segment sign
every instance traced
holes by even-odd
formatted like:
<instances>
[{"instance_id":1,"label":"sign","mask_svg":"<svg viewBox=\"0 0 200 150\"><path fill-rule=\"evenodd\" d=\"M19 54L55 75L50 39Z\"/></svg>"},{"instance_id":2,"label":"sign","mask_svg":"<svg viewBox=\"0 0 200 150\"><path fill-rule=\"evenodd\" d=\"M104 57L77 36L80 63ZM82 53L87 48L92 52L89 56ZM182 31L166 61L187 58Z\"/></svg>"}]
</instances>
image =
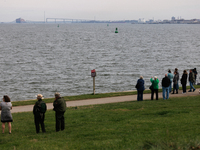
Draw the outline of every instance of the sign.
<instances>
[{"instance_id":1,"label":"sign","mask_svg":"<svg viewBox=\"0 0 200 150\"><path fill-rule=\"evenodd\" d=\"M92 71L91 69L91 77L95 77L96 76L96 72L94 68Z\"/></svg>"}]
</instances>

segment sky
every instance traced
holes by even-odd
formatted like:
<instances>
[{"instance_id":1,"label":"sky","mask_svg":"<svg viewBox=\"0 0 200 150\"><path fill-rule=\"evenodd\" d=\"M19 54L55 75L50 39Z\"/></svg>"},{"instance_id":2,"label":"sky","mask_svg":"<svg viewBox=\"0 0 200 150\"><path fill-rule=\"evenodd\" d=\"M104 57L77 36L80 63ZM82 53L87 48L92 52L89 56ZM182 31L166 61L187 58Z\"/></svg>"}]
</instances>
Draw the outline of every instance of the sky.
<instances>
[{"instance_id":1,"label":"sky","mask_svg":"<svg viewBox=\"0 0 200 150\"><path fill-rule=\"evenodd\" d=\"M138 20L139 18L143 18L146 20L152 19L156 20L160 19L161 20L171 20L172 15L177 18L190 19L200 19L200 0L0 0L0 22L9 22L13 21L18 18L22 18L26 20L35 21L44 21L44 18L67 18L72 19L105 20Z\"/></svg>"}]
</instances>

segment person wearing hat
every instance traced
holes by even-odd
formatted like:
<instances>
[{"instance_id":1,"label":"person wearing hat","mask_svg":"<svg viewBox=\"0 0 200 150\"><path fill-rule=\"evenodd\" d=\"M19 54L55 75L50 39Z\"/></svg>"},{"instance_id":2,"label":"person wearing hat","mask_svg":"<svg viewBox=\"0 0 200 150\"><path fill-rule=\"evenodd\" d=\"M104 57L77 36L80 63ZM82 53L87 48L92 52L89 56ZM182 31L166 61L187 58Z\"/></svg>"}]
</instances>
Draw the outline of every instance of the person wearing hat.
<instances>
[{"instance_id":1,"label":"person wearing hat","mask_svg":"<svg viewBox=\"0 0 200 150\"><path fill-rule=\"evenodd\" d=\"M151 81L153 88L151 91L151 100L153 100L154 94L155 92L156 94L156 100L158 100L158 91L159 87L158 83L159 85L159 81L157 77L156 75L153 80L153 77L151 77L150 81Z\"/></svg>"},{"instance_id":2,"label":"person wearing hat","mask_svg":"<svg viewBox=\"0 0 200 150\"><path fill-rule=\"evenodd\" d=\"M44 133L46 132L44 122L45 114L47 107L45 102L43 100L42 102L43 96L42 94L39 94L35 97L37 97L37 101L34 106L33 109L34 118L36 130L36 133L39 133L40 129L39 123L41 126L43 134Z\"/></svg>"},{"instance_id":3,"label":"person wearing hat","mask_svg":"<svg viewBox=\"0 0 200 150\"><path fill-rule=\"evenodd\" d=\"M56 132L60 131L60 129L63 130L65 129L65 121L64 114L66 110L66 103L63 97L60 97L60 94L56 92L55 95L55 99L53 103L54 108L52 109L55 111L56 127Z\"/></svg>"}]
</instances>

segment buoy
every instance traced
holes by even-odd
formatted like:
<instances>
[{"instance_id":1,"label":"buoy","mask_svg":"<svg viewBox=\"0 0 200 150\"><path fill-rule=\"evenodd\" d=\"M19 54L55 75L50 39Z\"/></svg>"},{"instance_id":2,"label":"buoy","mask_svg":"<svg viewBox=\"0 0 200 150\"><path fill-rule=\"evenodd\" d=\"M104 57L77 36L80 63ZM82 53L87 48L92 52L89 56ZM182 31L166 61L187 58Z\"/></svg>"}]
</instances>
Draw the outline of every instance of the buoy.
<instances>
[{"instance_id":1,"label":"buoy","mask_svg":"<svg viewBox=\"0 0 200 150\"><path fill-rule=\"evenodd\" d=\"M56 27L59 27L59 23L58 26Z\"/></svg>"},{"instance_id":2,"label":"buoy","mask_svg":"<svg viewBox=\"0 0 200 150\"><path fill-rule=\"evenodd\" d=\"M106 25L109 26L109 24Z\"/></svg>"},{"instance_id":3,"label":"buoy","mask_svg":"<svg viewBox=\"0 0 200 150\"><path fill-rule=\"evenodd\" d=\"M117 27L115 33L118 33L118 29Z\"/></svg>"}]
</instances>

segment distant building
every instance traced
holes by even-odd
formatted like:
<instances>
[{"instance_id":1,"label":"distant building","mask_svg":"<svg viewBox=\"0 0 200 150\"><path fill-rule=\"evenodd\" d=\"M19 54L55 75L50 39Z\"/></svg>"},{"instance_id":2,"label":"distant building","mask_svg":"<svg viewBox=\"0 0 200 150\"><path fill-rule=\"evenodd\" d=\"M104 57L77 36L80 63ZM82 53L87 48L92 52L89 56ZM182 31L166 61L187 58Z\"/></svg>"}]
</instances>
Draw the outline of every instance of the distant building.
<instances>
[{"instance_id":1,"label":"distant building","mask_svg":"<svg viewBox=\"0 0 200 150\"><path fill-rule=\"evenodd\" d=\"M16 19L16 23L25 23L25 20L21 18L17 18L19 19Z\"/></svg>"},{"instance_id":2,"label":"distant building","mask_svg":"<svg viewBox=\"0 0 200 150\"><path fill-rule=\"evenodd\" d=\"M147 22L152 23L154 23L154 21L155 20L151 19Z\"/></svg>"},{"instance_id":3,"label":"distant building","mask_svg":"<svg viewBox=\"0 0 200 150\"><path fill-rule=\"evenodd\" d=\"M170 24L172 22L169 20L163 20L162 23L165 24Z\"/></svg>"},{"instance_id":4,"label":"distant building","mask_svg":"<svg viewBox=\"0 0 200 150\"><path fill-rule=\"evenodd\" d=\"M143 18L139 18L138 23L145 23L145 19Z\"/></svg>"},{"instance_id":5,"label":"distant building","mask_svg":"<svg viewBox=\"0 0 200 150\"><path fill-rule=\"evenodd\" d=\"M175 19L174 15L171 19L171 20L175 20Z\"/></svg>"}]
</instances>

